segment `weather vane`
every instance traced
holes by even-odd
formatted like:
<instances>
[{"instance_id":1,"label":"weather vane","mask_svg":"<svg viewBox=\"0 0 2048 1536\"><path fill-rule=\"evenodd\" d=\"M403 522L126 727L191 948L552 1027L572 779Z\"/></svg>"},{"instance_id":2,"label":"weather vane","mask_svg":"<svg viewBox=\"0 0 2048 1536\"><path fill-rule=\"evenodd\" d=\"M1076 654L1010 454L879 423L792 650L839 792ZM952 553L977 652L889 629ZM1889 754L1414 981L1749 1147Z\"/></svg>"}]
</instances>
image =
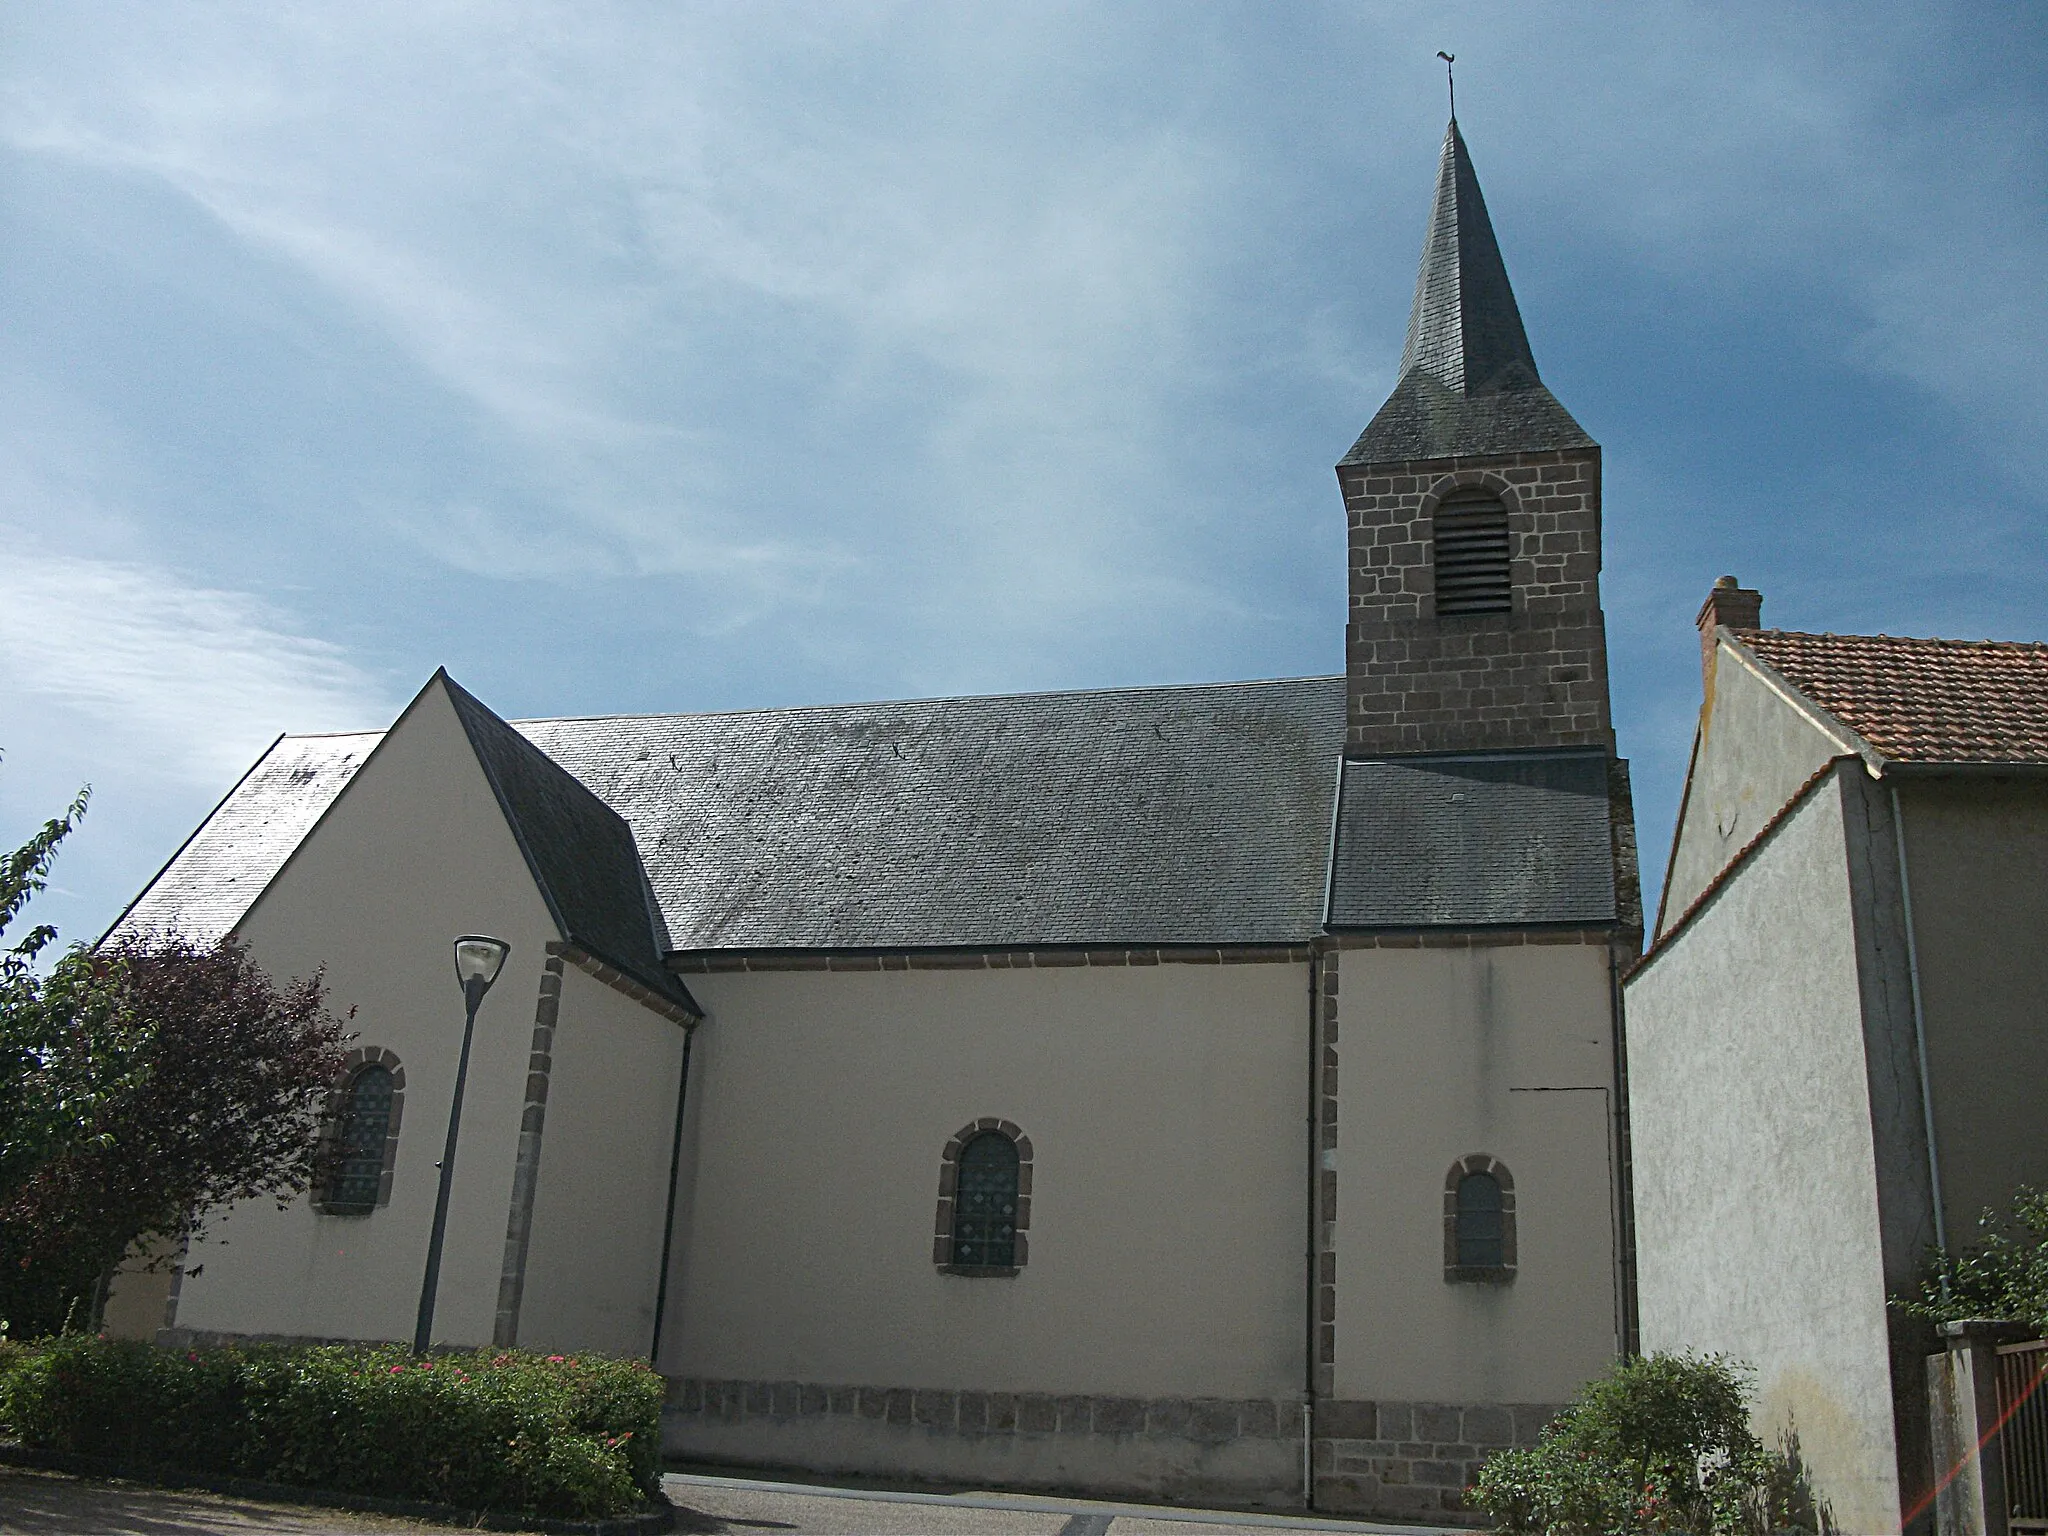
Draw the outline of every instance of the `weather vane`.
<instances>
[{"instance_id":1,"label":"weather vane","mask_svg":"<svg viewBox=\"0 0 2048 1536\"><path fill-rule=\"evenodd\" d=\"M1455 121L1455 84L1452 66L1455 62L1455 54L1439 50L1436 56L1445 62L1450 104L1450 115Z\"/></svg>"}]
</instances>

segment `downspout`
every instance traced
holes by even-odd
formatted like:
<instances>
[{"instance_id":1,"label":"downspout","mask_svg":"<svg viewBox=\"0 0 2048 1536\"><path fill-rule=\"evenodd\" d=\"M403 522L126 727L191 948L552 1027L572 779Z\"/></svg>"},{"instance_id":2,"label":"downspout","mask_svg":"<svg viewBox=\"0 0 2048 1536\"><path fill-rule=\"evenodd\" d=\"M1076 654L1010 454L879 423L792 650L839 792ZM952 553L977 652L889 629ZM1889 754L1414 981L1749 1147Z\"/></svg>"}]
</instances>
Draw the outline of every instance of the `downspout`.
<instances>
[{"instance_id":1,"label":"downspout","mask_svg":"<svg viewBox=\"0 0 2048 1536\"><path fill-rule=\"evenodd\" d=\"M1314 1511L1312 1458L1318 1329L1317 1306L1318 1293L1317 1250L1320 1158L1318 1109L1320 1101L1319 997L1321 956L1312 950L1309 964L1307 1144L1307 1185L1305 1246L1304 1365L1302 1424L1302 1504L1305 1511Z\"/></svg>"},{"instance_id":2,"label":"downspout","mask_svg":"<svg viewBox=\"0 0 2048 1536\"><path fill-rule=\"evenodd\" d=\"M669 1282L678 1188L689 1070L696 1025L686 1026L673 1132L669 1184L660 1265L652 1328L650 1364L659 1371L659 1355Z\"/></svg>"},{"instance_id":3,"label":"downspout","mask_svg":"<svg viewBox=\"0 0 2048 1536\"><path fill-rule=\"evenodd\" d=\"M1903 816L1897 786L1895 781L1888 786L1893 819L1909 971L1911 1007L1918 1070L1936 1246L1946 1255L1948 1247L1924 1019L1921 983ZM1945 1262L1938 1278L1944 1300L1950 1291Z\"/></svg>"},{"instance_id":4,"label":"downspout","mask_svg":"<svg viewBox=\"0 0 2048 1536\"><path fill-rule=\"evenodd\" d=\"M1616 1161L1616 1200L1619 1230L1617 1236L1619 1331L1622 1357L1632 1360L1640 1355L1640 1334L1635 1215L1633 1201L1632 1139L1626 1035L1625 997L1621 962L1613 944L1609 944L1610 995L1615 1083L1613 1132Z\"/></svg>"}]
</instances>

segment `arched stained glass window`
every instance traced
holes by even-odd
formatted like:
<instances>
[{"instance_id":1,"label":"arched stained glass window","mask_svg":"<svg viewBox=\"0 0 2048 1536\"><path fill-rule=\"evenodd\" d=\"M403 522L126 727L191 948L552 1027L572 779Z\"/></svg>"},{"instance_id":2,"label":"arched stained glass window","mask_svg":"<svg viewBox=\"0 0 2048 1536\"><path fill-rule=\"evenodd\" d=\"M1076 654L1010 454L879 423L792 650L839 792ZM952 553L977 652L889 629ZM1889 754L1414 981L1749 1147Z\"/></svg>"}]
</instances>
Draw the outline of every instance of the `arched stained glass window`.
<instances>
[{"instance_id":1,"label":"arched stained glass window","mask_svg":"<svg viewBox=\"0 0 2048 1536\"><path fill-rule=\"evenodd\" d=\"M323 1205L330 1214L367 1214L377 1207L391 1126L395 1085L394 1072L379 1063L361 1067L348 1082L338 1114L335 1135L334 1158Z\"/></svg>"},{"instance_id":2,"label":"arched stained glass window","mask_svg":"<svg viewBox=\"0 0 2048 1536\"><path fill-rule=\"evenodd\" d=\"M1516 1201L1514 1180L1503 1162L1487 1154L1472 1154L1451 1165L1444 1187L1444 1259L1446 1280L1502 1283L1512 1280L1517 1268Z\"/></svg>"},{"instance_id":3,"label":"arched stained glass window","mask_svg":"<svg viewBox=\"0 0 2048 1536\"><path fill-rule=\"evenodd\" d=\"M952 1264L969 1268L1015 1268L1020 1162L1017 1144L1000 1131L985 1131L970 1138L960 1150L953 1216Z\"/></svg>"},{"instance_id":4,"label":"arched stained glass window","mask_svg":"<svg viewBox=\"0 0 2048 1536\"><path fill-rule=\"evenodd\" d=\"M1504 1227L1502 1191L1499 1181L1490 1173L1464 1173L1457 1186L1457 1264L1463 1268L1498 1268L1504 1264Z\"/></svg>"}]
</instances>

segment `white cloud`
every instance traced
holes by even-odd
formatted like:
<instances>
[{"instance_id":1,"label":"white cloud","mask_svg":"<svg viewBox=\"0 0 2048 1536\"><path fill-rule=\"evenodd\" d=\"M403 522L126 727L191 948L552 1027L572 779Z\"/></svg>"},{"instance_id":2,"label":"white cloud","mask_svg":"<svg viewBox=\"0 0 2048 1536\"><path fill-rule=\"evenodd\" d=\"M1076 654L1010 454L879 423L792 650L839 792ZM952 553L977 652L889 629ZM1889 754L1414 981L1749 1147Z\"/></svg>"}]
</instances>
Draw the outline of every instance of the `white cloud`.
<instances>
[{"instance_id":1,"label":"white cloud","mask_svg":"<svg viewBox=\"0 0 2048 1536\"><path fill-rule=\"evenodd\" d=\"M0 686L17 700L38 697L74 718L77 737L90 739L101 764L219 789L232 780L280 730L381 725L395 712L381 689L351 662L341 647L293 632L288 619L249 594L187 583L161 569L34 548L18 529L2 531L21 576L0 608Z\"/></svg>"}]
</instances>

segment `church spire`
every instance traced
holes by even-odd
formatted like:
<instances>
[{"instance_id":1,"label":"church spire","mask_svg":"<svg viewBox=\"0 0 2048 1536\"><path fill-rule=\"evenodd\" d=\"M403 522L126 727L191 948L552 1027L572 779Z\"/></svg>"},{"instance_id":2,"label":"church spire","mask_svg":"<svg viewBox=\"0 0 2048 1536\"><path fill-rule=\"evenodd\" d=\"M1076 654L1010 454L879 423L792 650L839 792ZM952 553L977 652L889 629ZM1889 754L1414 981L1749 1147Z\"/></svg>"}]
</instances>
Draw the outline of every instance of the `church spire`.
<instances>
[{"instance_id":1,"label":"church spire","mask_svg":"<svg viewBox=\"0 0 2048 1536\"><path fill-rule=\"evenodd\" d=\"M1435 192L1396 389L1340 464L1351 465L1591 448L1593 441L1542 384L1466 144L1454 115L1443 140Z\"/></svg>"},{"instance_id":2,"label":"church spire","mask_svg":"<svg viewBox=\"0 0 2048 1536\"><path fill-rule=\"evenodd\" d=\"M1350 602L1347 625L1347 751L1354 756L1613 748L1600 598L1600 451L1542 383L1456 116L1446 132L1399 382L1337 469L1348 521Z\"/></svg>"},{"instance_id":3,"label":"church spire","mask_svg":"<svg viewBox=\"0 0 2048 1536\"><path fill-rule=\"evenodd\" d=\"M1450 390L1468 396L1539 384L1535 363L1467 148L1453 115L1443 141L1435 196L1422 257L1401 367L1402 376L1419 368Z\"/></svg>"}]
</instances>

